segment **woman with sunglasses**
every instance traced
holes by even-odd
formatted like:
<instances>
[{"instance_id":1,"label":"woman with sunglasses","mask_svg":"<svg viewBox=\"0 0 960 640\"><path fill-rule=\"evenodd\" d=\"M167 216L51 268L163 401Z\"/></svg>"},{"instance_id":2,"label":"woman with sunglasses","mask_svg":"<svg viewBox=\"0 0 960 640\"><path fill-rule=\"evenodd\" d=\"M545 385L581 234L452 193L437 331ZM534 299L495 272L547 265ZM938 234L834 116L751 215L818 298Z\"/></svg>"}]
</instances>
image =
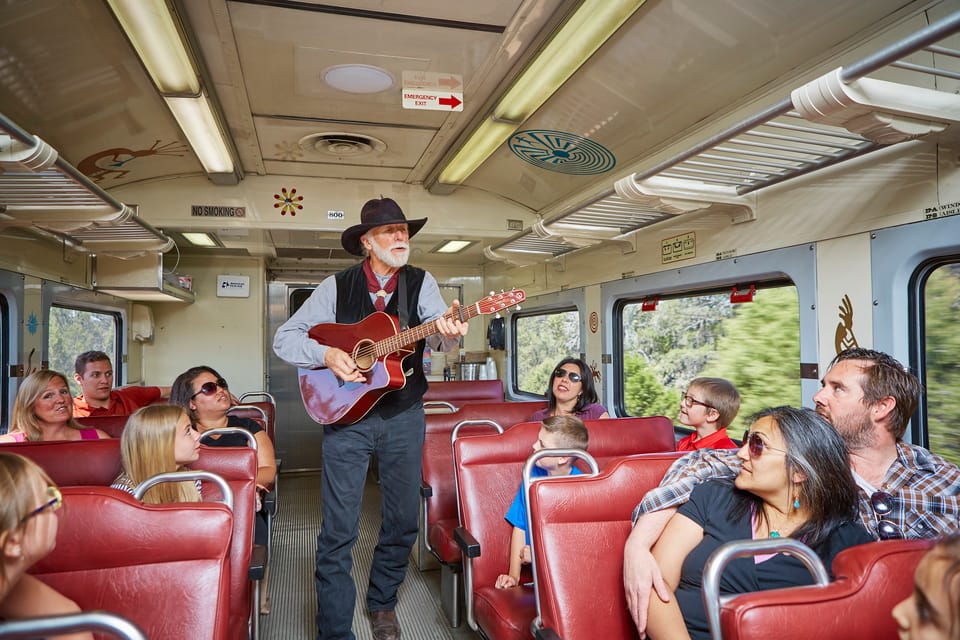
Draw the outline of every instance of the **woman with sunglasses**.
<instances>
[{"instance_id":1,"label":"woman with sunglasses","mask_svg":"<svg viewBox=\"0 0 960 640\"><path fill-rule=\"evenodd\" d=\"M193 427L189 416L182 407L174 405L149 405L134 412L127 421L121 439L122 472L111 486L132 493L138 484L155 475L182 470L184 466L197 460L199 456L199 435ZM142 501L151 504L160 504L200 501L200 482L161 483L148 490Z\"/></svg>"},{"instance_id":2,"label":"woman with sunglasses","mask_svg":"<svg viewBox=\"0 0 960 640\"><path fill-rule=\"evenodd\" d=\"M276 471L274 447L265 430L253 420L227 414L235 399L228 390L227 382L216 370L207 366L196 366L178 376L171 387L170 402L184 408L201 437L207 431L218 428L230 427L243 429L252 433L257 443L258 463L257 484L265 488L274 482ZM207 446L247 446L247 439L241 434L222 434L209 437L203 441Z\"/></svg>"},{"instance_id":3,"label":"woman with sunglasses","mask_svg":"<svg viewBox=\"0 0 960 640\"><path fill-rule=\"evenodd\" d=\"M676 638L710 638L710 634L701 593L703 570L708 557L721 545L732 540L792 537L813 548L829 571L835 554L845 548L874 540L859 524L857 488L849 467L845 445L835 429L812 410L778 407L758 412L737 454L743 463L735 480L711 480L695 488L688 502L674 515L652 551L675 598L666 603L653 596L648 609L648 634L656 640ZM720 585L721 596L812 583L812 576L796 558L782 553L735 559L723 572Z\"/></svg>"},{"instance_id":4,"label":"woman with sunglasses","mask_svg":"<svg viewBox=\"0 0 960 640\"><path fill-rule=\"evenodd\" d=\"M2 552L2 567L0 571L0 621L75 613L80 611L76 604L33 576L25 574L30 567L49 553L55 546L59 520L55 512L63 505L60 492L43 470L30 460L16 454L0 453L0 548ZM62 640L93 640L90 632L56 636Z\"/></svg>"},{"instance_id":5,"label":"woman with sunglasses","mask_svg":"<svg viewBox=\"0 0 960 640\"><path fill-rule=\"evenodd\" d=\"M110 437L107 433L99 429L83 427L72 418L73 403L66 377L61 373L50 370L40 370L29 375L20 386L14 403L11 428L8 434L0 436L0 443L7 442L70 440L94 440Z\"/></svg>"},{"instance_id":6,"label":"woman with sunglasses","mask_svg":"<svg viewBox=\"0 0 960 640\"><path fill-rule=\"evenodd\" d=\"M571 415L584 420L610 417L605 408L600 404L593 382L592 372L586 363L577 358L568 357L560 361L555 368L546 391L548 406L532 415L531 421L538 422L550 416Z\"/></svg>"}]
</instances>

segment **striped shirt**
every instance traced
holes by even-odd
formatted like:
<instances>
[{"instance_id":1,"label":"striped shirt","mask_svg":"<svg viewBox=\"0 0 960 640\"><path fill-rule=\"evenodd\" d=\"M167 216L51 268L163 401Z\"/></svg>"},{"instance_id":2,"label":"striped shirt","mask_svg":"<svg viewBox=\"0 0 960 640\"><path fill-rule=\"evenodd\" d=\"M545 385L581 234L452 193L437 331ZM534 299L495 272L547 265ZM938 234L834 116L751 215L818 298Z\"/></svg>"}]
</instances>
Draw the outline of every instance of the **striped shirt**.
<instances>
[{"instance_id":1,"label":"striped shirt","mask_svg":"<svg viewBox=\"0 0 960 640\"><path fill-rule=\"evenodd\" d=\"M883 518L898 526L906 538L930 538L960 530L960 468L923 448L902 442L897 442L897 459L890 465L880 489L894 496L894 509ZM642 514L680 505L686 502L694 487L710 478L733 478L739 473L740 463L735 450L706 449L692 452L676 461L667 472L659 487L648 492L634 510L633 522ZM879 519L872 506L869 493L858 485L860 519L866 530L876 537Z\"/></svg>"}]
</instances>

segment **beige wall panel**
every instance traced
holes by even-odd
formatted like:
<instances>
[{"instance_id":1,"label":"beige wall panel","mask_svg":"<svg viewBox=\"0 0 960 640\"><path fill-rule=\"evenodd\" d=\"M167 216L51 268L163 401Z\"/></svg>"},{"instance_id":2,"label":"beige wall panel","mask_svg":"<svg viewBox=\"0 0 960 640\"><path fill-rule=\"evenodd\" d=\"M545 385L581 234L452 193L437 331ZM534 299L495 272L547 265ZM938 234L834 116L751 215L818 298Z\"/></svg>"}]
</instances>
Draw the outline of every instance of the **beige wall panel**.
<instances>
[{"instance_id":1,"label":"beige wall panel","mask_svg":"<svg viewBox=\"0 0 960 640\"><path fill-rule=\"evenodd\" d=\"M839 350L853 346L872 347L873 342L870 237L868 233L818 243L817 254L817 302L820 373L822 377L826 366Z\"/></svg>"}]
</instances>

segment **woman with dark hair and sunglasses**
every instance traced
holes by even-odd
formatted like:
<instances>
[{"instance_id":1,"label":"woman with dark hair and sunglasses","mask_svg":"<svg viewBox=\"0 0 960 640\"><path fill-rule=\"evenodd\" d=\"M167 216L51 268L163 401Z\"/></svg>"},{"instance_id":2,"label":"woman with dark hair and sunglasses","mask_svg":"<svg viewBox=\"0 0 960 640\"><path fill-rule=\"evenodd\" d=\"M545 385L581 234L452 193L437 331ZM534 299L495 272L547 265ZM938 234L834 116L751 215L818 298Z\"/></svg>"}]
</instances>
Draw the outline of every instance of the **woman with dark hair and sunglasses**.
<instances>
[{"instance_id":1,"label":"woman with dark hair and sunglasses","mask_svg":"<svg viewBox=\"0 0 960 640\"><path fill-rule=\"evenodd\" d=\"M76 613L81 611L75 603L38 579L26 573L30 567L49 553L55 547L59 520L55 513L62 505L62 498L58 489L43 470L29 459L16 454L0 453L0 569L0 621ZM92 640L92 633L80 633L55 636L60 640Z\"/></svg>"},{"instance_id":2,"label":"woman with dark hair and sunglasses","mask_svg":"<svg viewBox=\"0 0 960 640\"><path fill-rule=\"evenodd\" d=\"M584 420L610 417L605 408L600 404L593 382L592 371L585 362L577 358L568 357L560 361L555 367L546 391L548 406L532 415L531 421L538 422L550 416L571 415Z\"/></svg>"},{"instance_id":3,"label":"woman with dark hair and sunglasses","mask_svg":"<svg viewBox=\"0 0 960 640\"><path fill-rule=\"evenodd\" d=\"M848 464L846 446L834 428L812 410L780 406L757 413L737 455L743 463L735 480L711 480L697 487L669 522L652 551L666 583L676 594L668 603L651 597L648 612L647 633L656 640L711 637L701 593L703 569L708 558L720 545L733 540L790 537L803 542L817 553L829 572L834 556L845 548L874 540L859 523L857 487ZM719 593L726 595L813 583L809 571L794 557L780 553L735 559L723 572Z\"/></svg>"},{"instance_id":4,"label":"woman with dark hair and sunglasses","mask_svg":"<svg viewBox=\"0 0 960 640\"><path fill-rule=\"evenodd\" d=\"M266 431L256 421L226 413L235 401L224 378L214 369L205 365L190 368L176 378L171 388L170 403L183 407L187 412L194 426L202 437L205 432L213 429L229 427L244 429L252 433L257 443L258 464L257 485L268 488L274 482L276 471L275 453L273 445ZM247 446L247 439L241 434L223 434L211 436L203 440L203 444L210 446Z\"/></svg>"}]
</instances>

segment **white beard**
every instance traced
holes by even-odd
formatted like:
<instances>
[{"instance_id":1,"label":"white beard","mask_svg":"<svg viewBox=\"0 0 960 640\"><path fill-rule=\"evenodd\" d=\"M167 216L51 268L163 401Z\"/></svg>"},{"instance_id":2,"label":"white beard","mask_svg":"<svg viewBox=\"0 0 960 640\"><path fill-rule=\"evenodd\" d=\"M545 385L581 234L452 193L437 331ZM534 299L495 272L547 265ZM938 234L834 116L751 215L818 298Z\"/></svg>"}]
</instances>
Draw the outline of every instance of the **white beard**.
<instances>
[{"instance_id":1,"label":"white beard","mask_svg":"<svg viewBox=\"0 0 960 640\"><path fill-rule=\"evenodd\" d=\"M401 268L407 263L409 256L409 245L404 243L397 243L388 248L383 248L374 241L370 241L370 250L378 259L392 268ZM393 253L393 248L403 248L403 253L399 255Z\"/></svg>"}]
</instances>

